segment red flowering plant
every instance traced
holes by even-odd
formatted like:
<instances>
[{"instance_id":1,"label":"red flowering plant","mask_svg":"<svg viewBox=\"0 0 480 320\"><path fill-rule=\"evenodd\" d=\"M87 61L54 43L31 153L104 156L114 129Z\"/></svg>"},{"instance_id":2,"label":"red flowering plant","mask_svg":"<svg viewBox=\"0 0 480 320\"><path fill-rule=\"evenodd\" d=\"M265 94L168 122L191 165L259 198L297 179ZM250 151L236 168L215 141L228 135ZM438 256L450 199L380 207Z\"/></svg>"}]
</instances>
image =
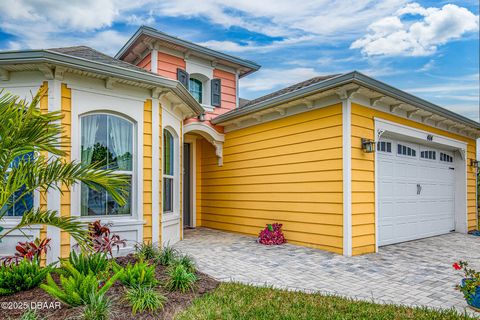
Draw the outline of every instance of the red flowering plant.
<instances>
[{"instance_id":1,"label":"red flowering plant","mask_svg":"<svg viewBox=\"0 0 480 320\"><path fill-rule=\"evenodd\" d=\"M456 289L462 292L469 305L470 304L478 308L478 303L480 303L480 295L479 297L480 289L480 273L475 270L470 268L467 262L463 261L460 261L453 263L452 267L456 270L463 270L463 278L461 284L457 285Z\"/></svg>"},{"instance_id":2,"label":"red flowering plant","mask_svg":"<svg viewBox=\"0 0 480 320\"><path fill-rule=\"evenodd\" d=\"M41 253L46 253L50 248L49 242L52 240L49 238L41 239L37 238L33 241L20 242L15 246L17 252L14 253L14 255L2 257L0 260L1 265L17 264L24 259L31 261L35 259L40 260Z\"/></svg>"},{"instance_id":3,"label":"red flowering plant","mask_svg":"<svg viewBox=\"0 0 480 320\"><path fill-rule=\"evenodd\" d=\"M272 224L267 224L265 229L260 232L259 236L257 241L262 244L267 245L278 245L282 244L286 242L286 240L281 230L282 226L282 224L276 223Z\"/></svg>"},{"instance_id":4,"label":"red flowering plant","mask_svg":"<svg viewBox=\"0 0 480 320\"><path fill-rule=\"evenodd\" d=\"M116 234L112 234L110 228L112 224L101 224L100 220L97 220L89 224L89 239L94 251L97 252L107 253L111 256L113 256L113 249L116 248L118 253L121 246L124 247L126 246L126 241Z\"/></svg>"}]
</instances>

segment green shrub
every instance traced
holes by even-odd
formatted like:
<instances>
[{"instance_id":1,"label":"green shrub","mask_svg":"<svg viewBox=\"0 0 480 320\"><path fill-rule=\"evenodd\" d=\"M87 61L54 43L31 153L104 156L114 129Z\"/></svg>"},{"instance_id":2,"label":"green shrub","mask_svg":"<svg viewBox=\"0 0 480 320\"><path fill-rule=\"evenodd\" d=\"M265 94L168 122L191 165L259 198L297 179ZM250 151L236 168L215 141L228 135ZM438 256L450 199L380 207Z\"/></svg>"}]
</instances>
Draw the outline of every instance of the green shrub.
<instances>
[{"instance_id":1,"label":"green shrub","mask_svg":"<svg viewBox=\"0 0 480 320\"><path fill-rule=\"evenodd\" d=\"M46 275L53 269L49 266L42 268L39 263L38 259L29 260L23 259L17 264L13 263L9 265L0 266L0 295L7 295L37 287L44 279Z\"/></svg>"},{"instance_id":2,"label":"green shrub","mask_svg":"<svg viewBox=\"0 0 480 320\"><path fill-rule=\"evenodd\" d=\"M74 268L76 270L84 275L88 275L90 273L97 274L97 275L106 271L110 268L110 263L107 257L106 253L95 253L91 254L83 253L77 254L74 250L70 254L68 261Z\"/></svg>"},{"instance_id":3,"label":"green shrub","mask_svg":"<svg viewBox=\"0 0 480 320\"><path fill-rule=\"evenodd\" d=\"M98 295L104 294L115 282L122 274L123 270L118 271L104 283L96 277L98 276L91 272L86 275L83 274L77 270L68 262L64 262L63 266L69 275L69 276L60 275L61 288L55 283L50 274L47 275L47 283L39 286L48 293L59 300L71 306L77 306L91 303L90 298L92 292Z\"/></svg>"},{"instance_id":4,"label":"green shrub","mask_svg":"<svg viewBox=\"0 0 480 320\"><path fill-rule=\"evenodd\" d=\"M119 279L124 285L128 287L141 286L157 286L158 282L155 277L155 265L149 265L147 262L139 261L133 265L129 264L123 269L123 273ZM117 271L121 269L120 265L113 268Z\"/></svg>"},{"instance_id":5,"label":"green shrub","mask_svg":"<svg viewBox=\"0 0 480 320\"><path fill-rule=\"evenodd\" d=\"M173 291L179 291L183 293L189 290L193 290L197 279L196 275L192 273L187 271L184 265L180 264L175 264L177 265L172 265L169 269L167 273L169 278L166 283L165 286L168 290Z\"/></svg>"},{"instance_id":6,"label":"green shrub","mask_svg":"<svg viewBox=\"0 0 480 320\"><path fill-rule=\"evenodd\" d=\"M89 299L90 303L85 306L83 313L83 320L109 320L110 316L111 301L103 294L97 294L94 292L89 293Z\"/></svg>"},{"instance_id":7,"label":"green shrub","mask_svg":"<svg viewBox=\"0 0 480 320\"><path fill-rule=\"evenodd\" d=\"M177 251L171 247L167 246L162 249L157 258L157 263L158 263L165 266L170 265L174 263L178 255Z\"/></svg>"},{"instance_id":8,"label":"green shrub","mask_svg":"<svg viewBox=\"0 0 480 320\"><path fill-rule=\"evenodd\" d=\"M136 253L135 254L138 259L145 260L149 260L156 259L160 253L160 252L159 248L155 245L149 242L147 243L138 243L135 245L135 249Z\"/></svg>"},{"instance_id":9,"label":"green shrub","mask_svg":"<svg viewBox=\"0 0 480 320\"><path fill-rule=\"evenodd\" d=\"M151 312L158 310L162 310L166 301L166 297L157 292L151 287L137 287L139 286L128 289L126 295L126 299L129 303L132 308L132 314L134 315L138 312L146 311Z\"/></svg>"},{"instance_id":10,"label":"green shrub","mask_svg":"<svg viewBox=\"0 0 480 320\"><path fill-rule=\"evenodd\" d=\"M34 310L29 309L25 311L20 318L20 320L40 320L40 319L35 310Z\"/></svg>"},{"instance_id":11,"label":"green shrub","mask_svg":"<svg viewBox=\"0 0 480 320\"><path fill-rule=\"evenodd\" d=\"M195 263L191 257L187 255L183 255L179 257L178 256L175 262L172 264L180 264L184 266L187 271L191 273L195 273L196 271L196 267Z\"/></svg>"}]
</instances>

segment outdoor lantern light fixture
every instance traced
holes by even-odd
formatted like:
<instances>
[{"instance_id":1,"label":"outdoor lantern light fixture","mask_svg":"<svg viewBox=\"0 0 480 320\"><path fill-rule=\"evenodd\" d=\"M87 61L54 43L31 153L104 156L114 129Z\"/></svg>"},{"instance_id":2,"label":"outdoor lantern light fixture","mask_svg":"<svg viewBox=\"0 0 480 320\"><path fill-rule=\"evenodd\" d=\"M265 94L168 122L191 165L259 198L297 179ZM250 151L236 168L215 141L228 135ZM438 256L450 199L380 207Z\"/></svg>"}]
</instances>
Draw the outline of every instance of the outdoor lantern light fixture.
<instances>
[{"instance_id":1,"label":"outdoor lantern light fixture","mask_svg":"<svg viewBox=\"0 0 480 320\"><path fill-rule=\"evenodd\" d=\"M375 141L369 139L363 138L361 140L362 146L362 150L366 153L371 153L375 151Z\"/></svg>"},{"instance_id":2,"label":"outdoor lantern light fixture","mask_svg":"<svg viewBox=\"0 0 480 320\"><path fill-rule=\"evenodd\" d=\"M470 159L470 166L475 167L473 168L478 168L479 165L479 161L474 159Z\"/></svg>"}]
</instances>

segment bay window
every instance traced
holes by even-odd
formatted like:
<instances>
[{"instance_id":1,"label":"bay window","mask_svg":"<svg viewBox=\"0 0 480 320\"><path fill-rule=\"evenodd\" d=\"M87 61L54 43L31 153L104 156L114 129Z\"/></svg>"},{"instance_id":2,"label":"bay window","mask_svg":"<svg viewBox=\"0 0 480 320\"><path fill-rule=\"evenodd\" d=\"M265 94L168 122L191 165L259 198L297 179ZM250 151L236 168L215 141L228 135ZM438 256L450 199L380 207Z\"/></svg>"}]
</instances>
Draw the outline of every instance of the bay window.
<instances>
[{"instance_id":1,"label":"bay window","mask_svg":"<svg viewBox=\"0 0 480 320\"><path fill-rule=\"evenodd\" d=\"M132 189L131 185L133 178L133 134L134 126L132 122L118 116L107 114L94 114L81 117L81 161L85 164L97 164L103 168L111 170L115 173L127 176L130 182L130 186L128 190L127 203L123 206L119 206L105 190L100 190L96 191L83 184L81 186L81 216L88 216L117 215L131 215Z\"/></svg>"}]
</instances>

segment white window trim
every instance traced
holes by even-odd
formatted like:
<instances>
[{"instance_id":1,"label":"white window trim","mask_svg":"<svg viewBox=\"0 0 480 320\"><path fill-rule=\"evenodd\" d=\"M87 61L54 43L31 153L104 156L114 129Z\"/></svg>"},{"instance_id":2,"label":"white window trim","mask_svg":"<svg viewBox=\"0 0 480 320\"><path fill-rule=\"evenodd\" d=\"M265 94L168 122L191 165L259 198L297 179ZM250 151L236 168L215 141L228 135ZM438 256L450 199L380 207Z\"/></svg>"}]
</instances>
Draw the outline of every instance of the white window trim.
<instances>
[{"instance_id":1,"label":"white window trim","mask_svg":"<svg viewBox=\"0 0 480 320\"><path fill-rule=\"evenodd\" d=\"M164 178L170 178L173 180L172 197L172 211L164 211L163 204L161 209L163 213L162 217L165 219L171 219L168 217L179 217L180 213L180 207L179 202L183 200L180 199L180 163L179 159L180 153L179 135L172 126L167 126L162 129L169 131L173 138L173 175L166 175L165 172L164 161L162 161L162 196L163 198L163 192ZM162 133L162 149L164 149L164 145L163 132ZM164 158L164 153L162 150L162 156ZM164 200L162 198L162 204Z\"/></svg>"},{"instance_id":2,"label":"white window trim","mask_svg":"<svg viewBox=\"0 0 480 320\"><path fill-rule=\"evenodd\" d=\"M190 172L190 207L191 217L192 221L191 226L195 228L196 226L196 169L196 146L197 142L195 136L190 137L184 137L184 143L188 143L191 145L190 152L190 167L191 165Z\"/></svg>"},{"instance_id":3,"label":"white window trim","mask_svg":"<svg viewBox=\"0 0 480 320\"><path fill-rule=\"evenodd\" d=\"M79 185L76 197L78 202L79 209L78 214L78 218L83 221L90 222L100 219L104 220L111 219L120 219L124 220L127 219L138 218L137 207L133 204L136 203L138 194L137 189L137 172L136 168L138 163L137 146L138 126L135 122L127 116L119 113L103 111L93 111L79 115L78 130L79 128L78 151L79 161L81 161L81 148L82 144L81 140L82 134L82 118L93 115L101 115L114 116L129 122L132 126L132 152L134 153L132 159L132 171L126 171L120 170L114 171L115 174L130 175L131 183L131 195L130 214L92 215L85 216L81 215L81 186Z\"/></svg>"}]
</instances>

